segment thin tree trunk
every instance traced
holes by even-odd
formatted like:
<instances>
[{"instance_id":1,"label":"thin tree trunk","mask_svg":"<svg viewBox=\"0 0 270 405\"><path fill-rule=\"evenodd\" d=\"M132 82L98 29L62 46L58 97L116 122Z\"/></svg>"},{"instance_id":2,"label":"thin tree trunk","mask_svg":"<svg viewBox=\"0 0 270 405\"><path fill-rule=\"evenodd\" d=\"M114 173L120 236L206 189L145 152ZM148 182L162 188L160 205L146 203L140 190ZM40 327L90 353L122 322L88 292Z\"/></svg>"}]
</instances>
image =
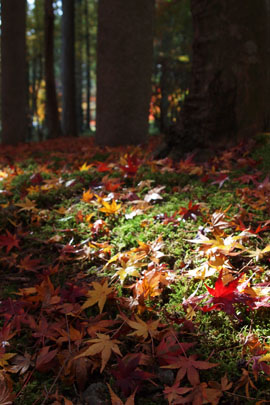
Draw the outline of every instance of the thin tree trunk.
<instances>
[{"instance_id":1,"label":"thin tree trunk","mask_svg":"<svg viewBox=\"0 0 270 405\"><path fill-rule=\"evenodd\" d=\"M14 145L25 140L28 132L28 125L27 86L26 44L26 0L1 0L1 18L2 22L1 33L1 66L2 78L1 93L2 115L2 143Z\"/></svg>"},{"instance_id":2,"label":"thin tree trunk","mask_svg":"<svg viewBox=\"0 0 270 405\"><path fill-rule=\"evenodd\" d=\"M49 138L53 138L61 136L61 129L60 125L58 108L58 104L55 81L54 70L54 19L53 0L45 0L45 67L46 96L46 103L45 107L46 111L46 121L48 132Z\"/></svg>"},{"instance_id":3,"label":"thin tree trunk","mask_svg":"<svg viewBox=\"0 0 270 405\"><path fill-rule=\"evenodd\" d=\"M36 85L37 79L37 59L35 56L32 61L32 83L31 88L32 86L32 93L31 108L32 122L37 112L37 83Z\"/></svg>"},{"instance_id":4,"label":"thin tree trunk","mask_svg":"<svg viewBox=\"0 0 270 405\"><path fill-rule=\"evenodd\" d=\"M88 0L85 0L85 10L86 32L86 39L85 43L86 49L86 129L89 130L91 129L90 122L91 124L91 65L90 44L91 39L90 34L90 25L88 7Z\"/></svg>"},{"instance_id":5,"label":"thin tree trunk","mask_svg":"<svg viewBox=\"0 0 270 405\"><path fill-rule=\"evenodd\" d=\"M98 7L97 86L97 123L96 142L100 145L106 145L113 146L131 144L140 144L146 142L148 131L148 122L151 88L152 59L153 47L153 32L154 0L103 0L99 0Z\"/></svg>"},{"instance_id":6,"label":"thin tree trunk","mask_svg":"<svg viewBox=\"0 0 270 405\"><path fill-rule=\"evenodd\" d=\"M76 95L75 72L75 49L74 51L75 38L74 19L75 17L74 0L62 0L62 8L63 12L62 19L62 95L63 99L62 104L62 128L65 136L77 136L76 107Z\"/></svg>"},{"instance_id":7,"label":"thin tree trunk","mask_svg":"<svg viewBox=\"0 0 270 405\"><path fill-rule=\"evenodd\" d=\"M83 33L82 29L83 11L83 5L81 0L77 0L76 5L76 13L75 11L76 16L75 21L76 43L75 51L76 51L76 93L76 112L77 132L79 133L83 132L83 116L82 101L83 77L83 72L82 68L83 62Z\"/></svg>"}]
</instances>

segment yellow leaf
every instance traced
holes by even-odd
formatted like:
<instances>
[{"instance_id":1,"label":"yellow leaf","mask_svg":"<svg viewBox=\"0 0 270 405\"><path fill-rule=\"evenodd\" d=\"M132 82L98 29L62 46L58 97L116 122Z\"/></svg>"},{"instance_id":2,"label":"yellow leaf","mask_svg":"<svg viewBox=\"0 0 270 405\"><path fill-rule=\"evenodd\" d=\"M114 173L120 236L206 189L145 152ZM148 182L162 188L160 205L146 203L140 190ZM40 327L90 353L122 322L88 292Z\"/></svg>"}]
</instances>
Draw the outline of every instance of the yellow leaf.
<instances>
[{"instance_id":1,"label":"yellow leaf","mask_svg":"<svg viewBox=\"0 0 270 405\"><path fill-rule=\"evenodd\" d=\"M119 349L118 345L120 341L113 339L111 340L109 335L102 334L98 333L96 333L97 337L97 339L92 339L87 342L92 343L85 351L74 358L74 360L82 357L93 356L99 353L101 353L101 358L102 360L100 372L102 373L111 355L112 351L121 356L122 358L122 355Z\"/></svg>"},{"instance_id":2,"label":"yellow leaf","mask_svg":"<svg viewBox=\"0 0 270 405\"><path fill-rule=\"evenodd\" d=\"M83 305L81 308L82 310L91 306L92 306L97 303L99 307L100 313L102 312L108 295L113 291L113 287L108 287L108 282L107 280L102 284L101 284L97 282L92 282L91 284L93 288L93 290L88 291L87 294L88 299L87 300Z\"/></svg>"},{"instance_id":3,"label":"yellow leaf","mask_svg":"<svg viewBox=\"0 0 270 405\"><path fill-rule=\"evenodd\" d=\"M17 206L22 208L17 212L24 211L37 211L36 205L35 201L32 201L26 197L24 201L24 202L19 203L15 204Z\"/></svg>"},{"instance_id":4,"label":"yellow leaf","mask_svg":"<svg viewBox=\"0 0 270 405\"><path fill-rule=\"evenodd\" d=\"M268 353L266 354L259 359L259 362L266 361L270 361L270 353Z\"/></svg>"},{"instance_id":5,"label":"yellow leaf","mask_svg":"<svg viewBox=\"0 0 270 405\"><path fill-rule=\"evenodd\" d=\"M138 270L135 265L130 263L131 262L126 262L128 263L123 263L122 267L115 273L114 278L115 276L119 276L119 278L122 285L124 281L127 276L140 277L140 274Z\"/></svg>"},{"instance_id":6,"label":"yellow leaf","mask_svg":"<svg viewBox=\"0 0 270 405\"><path fill-rule=\"evenodd\" d=\"M80 168L79 166L79 171L87 171L94 165L92 164L87 165L86 161Z\"/></svg>"},{"instance_id":7,"label":"yellow leaf","mask_svg":"<svg viewBox=\"0 0 270 405\"><path fill-rule=\"evenodd\" d=\"M102 200L103 207L98 210L107 214L105 215L116 214L121 210L121 204L117 204L115 200L112 200L112 201L111 205L109 202Z\"/></svg>"},{"instance_id":8,"label":"yellow leaf","mask_svg":"<svg viewBox=\"0 0 270 405\"><path fill-rule=\"evenodd\" d=\"M17 354L15 353L3 353L5 354L0 354L0 366L4 368L4 366L8 364L8 360L15 356Z\"/></svg>"},{"instance_id":9,"label":"yellow leaf","mask_svg":"<svg viewBox=\"0 0 270 405\"><path fill-rule=\"evenodd\" d=\"M135 335L144 338L145 341L149 334L152 338L153 337L159 333L157 329L159 325L159 320L145 322L136 315L135 316L137 322L129 320L128 318L123 318L128 324L131 328L136 329L135 331L129 334L129 336Z\"/></svg>"},{"instance_id":10,"label":"yellow leaf","mask_svg":"<svg viewBox=\"0 0 270 405\"><path fill-rule=\"evenodd\" d=\"M256 250L252 251L247 251L249 257L255 257L256 262L257 261L263 258L264 255L270 252L270 245L267 245L264 249L260 250L258 247Z\"/></svg>"}]
</instances>

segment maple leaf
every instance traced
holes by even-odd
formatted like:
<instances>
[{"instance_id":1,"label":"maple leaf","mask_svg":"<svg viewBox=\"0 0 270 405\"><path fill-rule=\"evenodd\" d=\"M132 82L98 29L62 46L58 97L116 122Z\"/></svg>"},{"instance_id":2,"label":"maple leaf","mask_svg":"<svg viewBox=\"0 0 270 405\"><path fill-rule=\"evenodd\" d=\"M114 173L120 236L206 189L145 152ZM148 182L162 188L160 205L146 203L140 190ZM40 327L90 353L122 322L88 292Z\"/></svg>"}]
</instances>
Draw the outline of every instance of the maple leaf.
<instances>
[{"instance_id":1,"label":"maple leaf","mask_svg":"<svg viewBox=\"0 0 270 405\"><path fill-rule=\"evenodd\" d=\"M116 384L121 390L124 395L127 396L133 391L138 389L143 382L144 381L149 379L155 377L155 375L151 373L141 370L138 366L140 365L143 354L141 353L130 353L121 359L117 359L117 365L116 370L111 371L112 375L116 378Z\"/></svg>"},{"instance_id":2,"label":"maple leaf","mask_svg":"<svg viewBox=\"0 0 270 405\"><path fill-rule=\"evenodd\" d=\"M211 363L204 361L200 361L196 360L197 356L194 354L189 357L179 356L177 358L173 357L170 360L168 356L167 361L171 360L171 364L162 367L160 368L179 369L176 377L176 381L181 381L186 374L191 385L196 386L200 384L199 374L198 370L204 370L216 367L219 363Z\"/></svg>"},{"instance_id":3,"label":"maple leaf","mask_svg":"<svg viewBox=\"0 0 270 405\"><path fill-rule=\"evenodd\" d=\"M88 191L83 192L82 201L84 201L84 202L88 203L93 199L94 195L90 190L86 190Z\"/></svg>"},{"instance_id":4,"label":"maple leaf","mask_svg":"<svg viewBox=\"0 0 270 405\"><path fill-rule=\"evenodd\" d=\"M219 186L219 190L222 187L225 182L229 180L229 176L225 173L220 173L218 177L216 177L216 179L212 182L210 183L213 184L218 184Z\"/></svg>"},{"instance_id":5,"label":"maple leaf","mask_svg":"<svg viewBox=\"0 0 270 405\"><path fill-rule=\"evenodd\" d=\"M134 176L137 172L139 167L138 162L138 160L136 156L129 156L124 160L126 160L124 165L121 165L119 166L122 171L129 176Z\"/></svg>"},{"instance_id":6,"label":"maple leaf","mask_svg":"<svg viewBox=\"0 0 270 405\"><path fill-rule=\"evenodd\" d=\"M44 346L40 351L37 356L36 363L36 369L41 372L46 372L49 370L51 370L53 363L53 359L54 359L58 352L58 350L56 349L50 351L49 352L50 348L49 346Z\"/></svg>"},{"instance_id":7,"label":"maple leaf","mask_svg":"<svg viewBox=\"0 0 270 405\"><path fill-rule=\"evenodd\" d=\"M102 162L99 162L98 166L97 167L97 171L101 173L106 172L110 172L112 171L111 167L109 167L106 163Z\"/></svg>"},{"instance_id":8,"label":"maple leaf","mask_svg":"<svg viewBox=\"0 0 270 405\"><path fill-rule=\"evenodd\" d=\"M263 249L262 250L258 248L257 249L253 251L249 250L247 250L247 255L250 257L254 257L256 261L257 261L261 259L266 255L270 253L270 244Z\"/></svg>"},{"instance_id":9,"label":"maple leaf","mask_svg":"<svg viewBox=\"0 0 270 405\"><path fill-rule=\"evenodd\" d=\"M30 178L31 184L35 185L39 185L43 182L43 178L41 174L39 173L34 173Z\"/></svg>"},{"instance_id":10,"label":"maple leaf","mask_svg":"<svg viewBox=\"0 0 270 405\"><path fill-rule=\"evenodd\" d=\"M113 192L120 188L123 183L124 182L119 182L119 179L113 178L109 180L108 179L106 175L105 178L102 179L102 181L104 185L106 190L110 192Z\"/></svg>"},{"instance_id":11,"label":"maple leaf","mask_svg":"<svg viewBox=\"0 0 270 405\"><path fill-rule=\"evenodd\" d=\"M87 332L89 335L89 336L93 337L95 336L97 332L107 332L109 331L108 327L115 325L118 321L112 320L102 319L102 316L104 316L104 314L100 314L102 315L99 315L94 318L90 318L88 321Z\"/></svg>"},{"instance_id":12,"label":"maple leaf","mask_svg":"<svg viewBox=\"0 0 270 405\"><path fill-rule=\"evenodd\" d=\"M202 405L207 403L211 403L211 405L218 405L220 397L221 396L220 391L212 388L207 388L207 383L203 382L193 387L193 389L187 396L182 399L178 400L175 404L183 404Z\"/></svg>"},{"instance_id":13,"label":"maple leaf","mask_svg":"<svg viewBox=\"0 0 270 405\"><path fill-rule=\"evenodd\" d=\"M64 342L73 342L78 346L81 344L83 336L83 332L76 329L71 325L68 328L68 330L55 326L54 329L59 333L60 337L56 339L55 339L58 345L60 345Z\"/></svg>"},{"instance_id":14,"label":"maple leaf","mask_svg":"<svg viewBox=\"0 0 270 405\"><path fill-rule=\"evenodd\" d=\"M19 264L18 267L23 270L37 272L38 268L39 269L38 265L40 264L40 260L38 259L31 259L32 254L30 254L25 257L21 259Z\"/></svg>"},{"instance_id":15,"label":"maple leaf","mask_svg":"<svg viewBox=\"0 0 270 405\"><path fill-rule=\"evenodd\" d=\"M16 236L17 235L12 235L7 229L6 234L7 235L0 235L0 247L6 247L6 252L9 253L9 252L13 247L20 248L19 245L19 241Z\"/></svg>"},{"instance_id":16,"label":"maple leaf","mask_svg":"<svg viewBox=\"0 0 270 405\"><path fill-rule=\"evenodd\" d=\"M85 161L82 166L79 167L79 171L89 171L89 170L93 165L94 164L90 164L88 165Z\"/></svg>"},{"instance_id":17,"label":"maple leaf","mask_svg":"<svg viewBox=\"0 0 270 405\"><path fill-rule=\"evenodd\" d=\"M1 346L0 347L0 367L5 368L8 364L8 360L9 360L15 356L16 356L16 353L6 353L5 351L5 347Z\"/></svg>"},{"instance_id":18,"label":"maple leaf","mask_svg":"<svg viewBox=\"0 0 270 405\"><path fill-rule=\"evenodd\" d=\"M238 391L242 386L245 386L245 391L247 399L248 398L250 397L249 390L250 386L251 387L256 390L258 390L257 389L249 374L249 371L245 369L242 369L242 375L238 381L236 387L234 388L234 392Z\"/></svg>"},{"instance_id":19,"label":"maple leaf","mask_svg":"<svg viewBox=\"0 0 270 405\"><path fill-rule=\"evenodd\" d=\"M216 211L211 215L210 222L210 227L209 229L213 234L221 236L224 234L224 229L228 228L230 226L228 222L225 221L225 212Z\"/></svg>"},{"instance_id":20,"label":"maple leaf","mask_svg":"<svg viewBox=\"0 0 270 405\"><path fill-rule=\"evenodd\" d=\"M136 255L132 255L132 253L129 257L128 251L126 254L120 254L118 258L119 260L119 266L116 267L117 271L113 276L113 278L117 277L118 276L120 280L121 284L123 284L126 278L126 277L131 276L136 277L140 277L140 274L138 270L139 269L146 265L146 264L139 261L140 257Z\"/></svg>"},{"instance_id":21,"label":"maple leaf","mask_svg":"<svg viewBox=\"0 0 270 405\"><path fill-rule=\"evenodd\" d=\"M217 234L215 239L210 239L200 232L199 232L195 239L187 240L192 243L200 244L199 250L207 255L211 255L219 253L227 255L231 255L234 256L240 253L242 253L245 248L239 241L248 236L245 232L234 236L230 235L225 238L221 238ZM240 252L234 252L235 248L240 249Z\"/></svg>"},{"instance_id":22,"label":"maple leaf","mask_svg":"<svg viewBox=\"0 0 270 405\"><path fill-rule=\"evenodd\" d=\"M251 297L241 293L237 289L238 285L240 284L239 280L242 278L243 274L241 274L234 280L230 282L226 285L223 284L222 279L222 271L221 271L217 280L215 284L215 288L212 288L205 285L209 293L213 297L207 302L215 304L211 307L205 306L201 308L205 313L214 309L220 310L224 310L227 314L231 314L235 315L235 310L232 303L247 303L253 300Z\"/></svg>"},{"instance_id":23,"label":"maple leaf","mask_svg":"<svg viewBox=\"0 0 270 405\"><path fill-rule=\"evenodd\" d=\"M13 358L11 366L8 369L9 372L14 373L18 373L18 371L20 375L24 374L29 368L31 364L31 355L27 353L23 354L25 355L17 355Z\"/></svg>"},{"instance_id":24,"label":"maple leaf","mask_svg":"<svg viewBox=\"0 0 270 405\"><path fill-rule=\"evenodd\" d=\"M73 303L75 303L78 297L80 297L85 296L85 295L87 291L85 287L79 287L76 285L71 283L67 283L65 287L66 288L61 289L61 293L60 291L62 301L67 301Z\"/></svg>"},{"instance_id":25,"label":"maple leaf","mask_svg":"<svg viewBox=\"0 0 270 405\"><path fill-rule=\"evenodd\" d=\"M240 176L236 178L234 178L234 181L237 181L243 184L246 183L250 183L251 181L254 185L258 184L257 179L258 181L258 175L254 174L252 175L246 174L241 176Z\"/></svg>"},{"instance_id":26,"label":"maple leaf","mask_svg":"<svg viewBox=\"0 0 270 405\"><path fill-rule=\"evenodd\" d=\"M95 339L88 340L87 343L88 342L92 344L83 352L74 358L75 359L88 356L93 356L99 353L101 353L101 359L102 361L101 366L100 373L102 373L111 355L112 351L121 356L122 358L122 355L119 349L118 345L121 341L114 339L110 339L109 335L102 334L100 333L96 333L97 338Z\"/></svg>"},{"instance_id":27,"label":"maple leaf","mask_svg":"<svg viewBox=\"0 0 270 405\"><path fill-rule=\"evenodd\" d=\"M159 320L145 322L136 315L135 316L136 321L132 321L122 314L123 315L120 315L132 329L136 330L128 335L129 336L136 336L141 337L145 340L148 336L149 334L151 338L152 338L156 337L159 333L160 332L156 329L161 326Z\"/></svg>"},{"instance_id":28,"label":"maple leaf","mask_svg":"<svg viewBox=\"0 0 270 405\"><path fill-rule=\"evenodd\" d=\"M219 403L219 400L222 396L224 392L228 391L232 387L233 383L228 381L227 375L226 374L221 378L221 382L219 383L216 381L210 381L209 383L209 387L212 387L207 389L207 398L211 404L216 405Z\"/></svg>"},{"instance_id":29,"label":"maple leaf","mask_svg":"<svg viewBox=\"0 0 270 405\"><path fill-rule=\"evenodd\" d=\"M163 198L160 194L161 191L165 189L165 186L158 186L160 187L155 187L155 188L151 190L145 195L144 200L145 201L149 203L151 201L162 200Z\"/></svg>"},{"instance_id":30,"label":"maple leaf","mask_svg":"<svg viewBox=\"0 0 270 405\"><path fill-rule=\"evenodd\" d=\"M19 203L15 204L16 206L21 207L18 211L18 212L25 211L37 211L36 204L36 202L31 200L26 197L24 201L24 202Z\"/></svg>"},{"instance_id":31,"label":"maple leaf","mask_svg":"<svg viewBox=\"0 0 270 405\"><path fill-rule=\"evenodd\" d=\"M171 405L182 403L178 401L184 398L182 396L193 389L189 387L180 387L179 385L179 381L175 381L175 382L172 387L166 386L163 392L170 405ZM181 402L184 403L186 402Z\"/></svg>"},{"instance_id":32,"label":"maple leaf","mask_svg":"<svg viewBox=\"0 0 270 405\"><path fill-rule=\"evenodd\" d=\"M5 323L0 331L0 346L4 347L5 346L10 343L7 342L17 333L12 331L12 327L11 323Z\"/></svg>"},{"instance_id":33,"label":"maple leaf","mask_svg":"<svg viewBox=\"0 0 270 405\"><path fill-rule=\"evenodd\" d=\"M149 256L150 260L155 263L159 263L159 259L164 256L164 253L160 251L164 246L164 242L162 239L162 235L159 235L158 238L151 243L146 243L139 241L138 240L139 246L139 248L135 248L134 251L141 251L145 253L145 255Z\"/></svg>"},{"instance_id":34,"label":"maple leaf","mask_svg":"<svg viewBox=\"0 0 270 405\"><path fill-rule=\"evenodd\" d=\"M102 200L103 207L98 210L107 214L106 215L116 214L120 212L121 208L121 204L117 204L115 200L112 200L112 201L111 205L109 202Z\"/></svg>"},{"instance_id":35,"label":"maple leaf","mask_svg":"<svg viewBox=\"0 0 270 405\"><path fill-rule=\"evenodd\" d=\"M15 400L16 395L11 392L7 386L5 381L3 377L1 375L0 378L0 405L12 405L14 400Z\"/></svg>"},{"instance_id":36,"label":"maple leaf","mask_svg":"<svg viewBox=\"0 0 270 405\"><path fill-rule=\"evenodd\" d=\"M114 392L108 383L107 384L109 390L111 401L111 405L130 405L134 405L135 395L136 391L131 395L129 397L125 403L125 404L122 401Z\"/></svg>"},{"instance_id":37,"label":"maple leaf","mask_svg":"<svg viewBox=\"0 0 270 405\"><path fill-rule=\"evenodd\" d=\"M144 275L134 284L133 289L133 296L141 303L145 301L145 300L149 298L153 298L160 295L162 292L162 288L160 288L160 285L164 276L161 271L151 270L153 271L145 272Z\"/></svg>"},{"instance_id":38,"label":"maple leaf","mask_svg":"<svg viewBox=\"0 0 270 405\"><path fill-rule=\"evenodd\" d=\"M186 220L186 219L191 218L196 220L197 218L197 216L201 215L200 208L200 204L195 204L193 205L192 201L189 201L187 209L186 207L180 207L178 211L179 214L183 216L181 217Z\"/></svg>"},{"instance_id":39,"label":"maple leaf","mask_svg":"<svg viewBox=\"0 0 270 405\"><path fill-rule=\"evenodd\" d=\"M21 323L25 324L26 322L27 324L27 316L25 312L25 309L27 306L26 302L20 301L12 300L9 298L6 300L1 301L0 306L0 313L4 316L6 320L11 320L12 325L16 326L15 327L17 332L19 332L21 327Z\"/></svg>"},{"instance_id":40,"label":"maple leaf","mask_svg":"<svg viewBox=\"0 0 270 405\"><path fill-rule=\"evenodd\" d=\"M108 281L106 280L101 284L96 282L92 282L91 285L94 289L89 291L88 290L87 295L88 298L81 308L82 310L94 305L94 304L98 303L98 308L99 306L100 314L102 312L106 301L108 296L112 293L113 289L112 287L108 287Z\"/></svg>"},{"instance_id":41,"label":"maple leaf","mask_svg":"<svg viewBox=\"0 0 270 405\"><path fill-rule=\"evenodd\" d=\"M176 336L172 335L171 332L168 332L168 335L165 335L159 344L156 349L156 355L158 359L160 365L166 365L170 363L171 363L173 357L177 358L179 355L186 354L187 350L197 344L194 342L180 342L178 341Z\"/></svg>"}]
</instances>

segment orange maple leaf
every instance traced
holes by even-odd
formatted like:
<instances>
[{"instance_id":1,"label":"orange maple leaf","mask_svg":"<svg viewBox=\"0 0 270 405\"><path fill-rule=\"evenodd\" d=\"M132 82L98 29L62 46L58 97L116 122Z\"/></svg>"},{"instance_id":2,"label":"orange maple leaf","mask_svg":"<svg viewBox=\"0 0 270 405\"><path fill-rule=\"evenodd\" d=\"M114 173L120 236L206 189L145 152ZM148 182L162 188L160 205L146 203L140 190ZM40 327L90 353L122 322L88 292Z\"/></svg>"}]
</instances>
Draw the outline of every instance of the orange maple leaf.
<instances>
[{"instance_id":1,"label":"orange maple leaf","mask_svg":"<svg viewBox=\"0 0 270 405\"><path fill-rule=\"evenodd\" d=\"M82 201L84 201L84 202L88 203L93 199L94 195L90 190L86 190L88 191L83 192Z\"/></svg>"}]
</instances>

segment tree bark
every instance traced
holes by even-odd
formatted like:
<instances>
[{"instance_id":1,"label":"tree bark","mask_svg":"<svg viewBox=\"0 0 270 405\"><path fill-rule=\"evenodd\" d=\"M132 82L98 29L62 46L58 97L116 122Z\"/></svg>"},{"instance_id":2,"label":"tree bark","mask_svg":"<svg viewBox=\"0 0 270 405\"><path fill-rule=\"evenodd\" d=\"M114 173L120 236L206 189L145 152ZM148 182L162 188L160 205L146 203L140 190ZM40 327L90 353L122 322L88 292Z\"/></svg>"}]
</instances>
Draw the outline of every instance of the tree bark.
<instances>
[{"instance_id":1,"label":"tree bark","mask_svg":"<svg viewBox=\"0 0 270 405\"><path fill-rule=\"evenodd\" d=\"M168 141L169 146L181 154L195 149L208 148L229 145L237 140L252 137L256 132L264 130L264 122L269 115L270 97L268 72L270 59L269 44L269 13L269 0L258 0L255 5L254 0L237 1L231 0L222 1L218 0L191 0L194 31L192 76L189 95L179 116L177 124L171 131Z\"/></svg>"},{"instance_id":2,"label":"tree bark","mask_svg":"<svg viewBox=\"0 0 270 405\"><path fill-rule=\"evenodd\" d=\"M26 0L1 0L1 18L2 22L1 33L1 66L2 78L1 93L2 115L2 143L14 145L25 140L28 132L27 77L26 50Z\"/></svg>"},{"instance_id":3,"label":"tree bark","mask_svg":"<svg viewBox=\"0 0 270 405\"><path fill-rule=\"evenodd\" d=\"M90 30L89 26L90 24L89 19L88 4L88 0L85 0L85 14L86 28L85 26L86 32L85 36L86 58L86 130L90 130L91 128L90 121L91 123L91 65L90 44L91 39L90 34Z\"/></svg>"},{"instance_id":4,"label":"tree bark","mask_svg":"<svg viewBox=\"0 0 270 405\"><path fill-rule=\"evenodd\" d=\"M97 123L96 142L100 145L116 146L121 145L143 143L147 140L149 107L151 91L152 58L153 48L153 32L154 0L103 0L99 0L98 7L98 34L97 57Z\"/></svg>"},{"instance_id":5,"label":"tree bark","mask_svg":"<svg viewBox=\"0 0 270 405\"><path fill-rule=\"evenodd\" d=\"M76 9L75 14L76 15L75 22L75 36L76 40L75 42L76 64L75 68L76 74L76 112L77 132L82 134L84 125L83 120L82 98L83 92L83 51L84 41L82 21L83 19L83 7L82 0L77 0L75 4Z\"/></svg>"},{"instance_id":6,"label":"tree bark","mask_svg":"<svg viewBox=\"0 0 270 405\"><path fill-rule=\"evenodd\" d=\"M76 103L75 66L75 52L74 48L75 42L75 27L74 29L75 15L74 0L62 0L62 8L63 12L62 19L62 128L65 136L77 136Z\"/></svg>"},{"instance_id":7,"label":"tree bark","mask_svg":"<svg viewBox=\"0 0 270 405\"><path fill-rule=\"evenodd\" d=\"M46 113L46 121L48 132L48 137L53 138L58 137L62 135L59 118L58 105L57 95L56 91L54 71L54 19L53 0L45 0L45 65L46 98L46 103L45 107Z\"/></svg>"}]
</instances>

